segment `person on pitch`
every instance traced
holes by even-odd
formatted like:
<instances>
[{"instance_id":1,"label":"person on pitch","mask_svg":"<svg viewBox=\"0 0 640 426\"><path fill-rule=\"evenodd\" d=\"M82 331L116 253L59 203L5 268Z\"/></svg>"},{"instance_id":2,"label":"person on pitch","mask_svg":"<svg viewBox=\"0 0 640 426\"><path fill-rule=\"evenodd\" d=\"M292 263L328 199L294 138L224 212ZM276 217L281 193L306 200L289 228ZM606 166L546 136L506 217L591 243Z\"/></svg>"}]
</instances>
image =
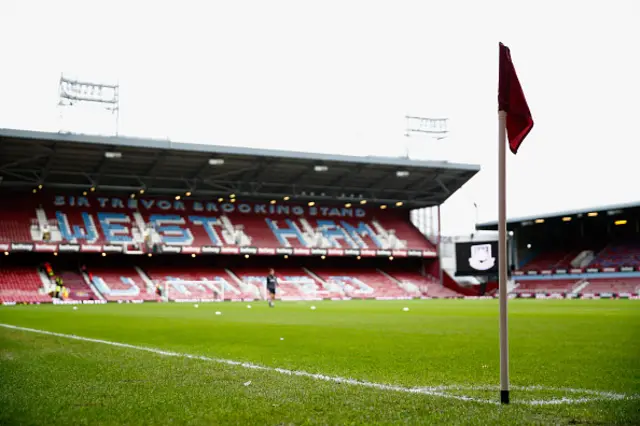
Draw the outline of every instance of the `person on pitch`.
<instances>
[{"instance_id":1,"label":"person on pitch","mask_svg":"<svg viewBox=\"0 0 640 426\"><path fill-rule=\"evenodd\" d=\"M269 306L274 307L277 283L277 277L275 276L275 272L273 268L269 269L269 274L266 279L266 285L267 289Z\"/></svg>"}]
</instances>

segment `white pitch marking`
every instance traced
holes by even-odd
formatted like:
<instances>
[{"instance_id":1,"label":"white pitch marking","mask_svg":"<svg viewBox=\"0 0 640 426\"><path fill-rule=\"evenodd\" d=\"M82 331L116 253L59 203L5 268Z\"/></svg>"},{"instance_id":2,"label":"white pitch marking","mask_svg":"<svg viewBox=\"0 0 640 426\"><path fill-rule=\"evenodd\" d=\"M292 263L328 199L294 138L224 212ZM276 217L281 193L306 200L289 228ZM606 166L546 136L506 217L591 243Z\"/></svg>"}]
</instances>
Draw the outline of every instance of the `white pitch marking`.
<instances>
[{"instance_id":1,"label":"white pitch marking","mask_svg":"<svg viewBox=\"0 0 640 426\"><path fill-rule=\"evenodd\" d=\"M602 400L635 400L640 399L640 394L628 395L614 392L558 387L560 388L537 385L532 385L528 386L511 386L510 390L527 392L536 391L549 391L588 395L574 398L563 397L544 400L517 400L511 403L529 405L548 405L571 404L591 402ZM445 385L425 388L425 389L443 391L451 390L460 391L488 391L497 392L500 388L496 386L459 385Z\"/></svg>"},{"instance_id":2,"label":"white pitch marking","mask_svg":"<svg viewBox=\"0 0 640 426\"><path fill-rule=\"evenodd\" d=\"M380 390L434 396L458 400L498 405L499 401L447 393L448 390L496 391L497 387L487 386L471 386L459 385L424 387L415 387L411 388L393 385L383 384L353 379L279 368L267 367L251 363L168 351L152 348L110 341L23 327L0 323L0 327L58 337L144 351L164 356L194 359L262 371L275 372L285 375L304 377L330 382L366 387ZM628 395L610 392L565 388L557 388L538 386L513 386L512 390L531 391L560 391L590 395L590 397L569 398L565 397L546 400L513 400L513 404L534 405L546 405L569 404L592 402L598 400L633 400L640 399L640 395Z\"/></svg>"}]
</instances>

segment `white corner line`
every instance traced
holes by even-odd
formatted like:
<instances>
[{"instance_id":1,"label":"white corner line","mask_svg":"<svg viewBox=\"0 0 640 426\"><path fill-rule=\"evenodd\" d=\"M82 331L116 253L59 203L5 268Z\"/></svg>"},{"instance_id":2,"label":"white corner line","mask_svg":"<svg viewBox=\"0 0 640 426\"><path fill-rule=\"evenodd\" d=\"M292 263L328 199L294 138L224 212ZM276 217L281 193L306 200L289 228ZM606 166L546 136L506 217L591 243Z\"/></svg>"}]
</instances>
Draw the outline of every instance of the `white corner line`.
<instances>
[{"instance_id":1,"label":"white corner line","mask_svg":"<svg viewBox=\"0 0 640 426\"><path fill-rule=\"evenodd\" d=\"M458 385L426 387L406 387L358 380L354 379L280 368L269 367L246 362L168 351L154 348L79 336L71 334L66 334L0 323L0 327L16 330L112 346L148 352L163 356L192 359L262 371L273 372L285 375L303 377L329 382L396 392L425 395L470 402L499 405L499 401L447 393L448 390L462 391L467 390L497 390L497 387L485 386L470 386ZM565 397L546 400L522 400L512 401L516 404L535 405L549 405L582 403L600 400L612 400L639 399L638 395L631 396L617 393L563 388L553 388L538 386L531 386L527 387L513 387L513 389L522 391L533 390L562 391L569 393L579 393L584 395L574 398Z\"/></svg>"}]
</instances>

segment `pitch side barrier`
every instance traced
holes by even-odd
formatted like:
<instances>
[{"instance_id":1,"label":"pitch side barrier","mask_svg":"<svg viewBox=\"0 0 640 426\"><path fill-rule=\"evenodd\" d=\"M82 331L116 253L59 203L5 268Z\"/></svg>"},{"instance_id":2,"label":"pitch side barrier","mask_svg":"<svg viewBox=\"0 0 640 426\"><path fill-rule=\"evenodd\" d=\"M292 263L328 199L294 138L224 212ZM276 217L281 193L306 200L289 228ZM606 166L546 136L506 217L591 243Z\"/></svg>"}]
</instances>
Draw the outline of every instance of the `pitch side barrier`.
<instances>
[{"instance_id":1,"label":"pitch side barrier","mask_svg":"<svg viewBox=\"0 0 640 426\"><path fill-rule=\"evenodd\" d=\"M574 279L578 280L583 279L598 279L617 278L621 279L628 278L640 278L640 266L637 267L638 272L593 272L579 273L547 275L536 275L532 274L526 275L516 275L512 278L519 281L559 280L563 280Z\"/></svg>"},{"instance_id":2,"label":"pitch side barrier","mask_svg":"<svg viewBox=\"0 0 640 426\"><path fill-rule=\"evenodd\" d=\"M514 271L513 276L519 279L530 279L535 280L555 277L558 279L567 279L576 277L583 278L589 277L594 278L600 277L601 278L612 276L631 276L635 277L640 276L640 265L629 265L631 266L607 267L597 268L593 267L564 269L544 270Z\"/></svg>"}]
</instances>

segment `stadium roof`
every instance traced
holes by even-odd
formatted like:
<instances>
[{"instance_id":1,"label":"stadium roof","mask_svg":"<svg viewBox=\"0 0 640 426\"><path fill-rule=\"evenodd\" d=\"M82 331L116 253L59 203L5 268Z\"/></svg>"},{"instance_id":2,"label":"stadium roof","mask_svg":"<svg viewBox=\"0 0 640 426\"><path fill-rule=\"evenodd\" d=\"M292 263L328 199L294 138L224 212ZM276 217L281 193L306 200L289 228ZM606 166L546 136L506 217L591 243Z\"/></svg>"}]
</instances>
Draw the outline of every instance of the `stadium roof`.
<instances>
[{"instance_id":1,"label":"stadium roof","mask_svg":"<svg viewBox=\"0 0 640 426\"><path fill-rule=\"evenodd\" d=\"M558 219L575 216L579 217L593 213L612 213L632 209L640 209L640 201L628 203L602 206L587 209L571 210L533 216L522 217L510 219L507 222L509 228L514 228L518 226L532 223L537 220ZM497 230L499 222L495 221L481 223L476 225L476 230Z\"/></svg>"},{"instance_id":2,"label":"stadium roof","mask_svg":"<svg viewBox=\"0 0 640 426\"><path fill-rule=\"evenodd\" d=\"M328 201L346 201L362 199L381 204L403 202L406 207L415 208L437 205L442 203L480 170L478 165L367 156L363 157L296 152L198 144L115 136L100 136L64 133L52 133L7 129L0 129L0 188L32 188L41 184L48 188L85 190L93 186L102 191L137 191L142 188L149 194L178 194L190 191L196 196L209 197L226 195L233 193L246 198L280 198L286 196L301 200ZM398 172L404 172L404 177L398 176Z\"/></svg>"}]
</instances>

